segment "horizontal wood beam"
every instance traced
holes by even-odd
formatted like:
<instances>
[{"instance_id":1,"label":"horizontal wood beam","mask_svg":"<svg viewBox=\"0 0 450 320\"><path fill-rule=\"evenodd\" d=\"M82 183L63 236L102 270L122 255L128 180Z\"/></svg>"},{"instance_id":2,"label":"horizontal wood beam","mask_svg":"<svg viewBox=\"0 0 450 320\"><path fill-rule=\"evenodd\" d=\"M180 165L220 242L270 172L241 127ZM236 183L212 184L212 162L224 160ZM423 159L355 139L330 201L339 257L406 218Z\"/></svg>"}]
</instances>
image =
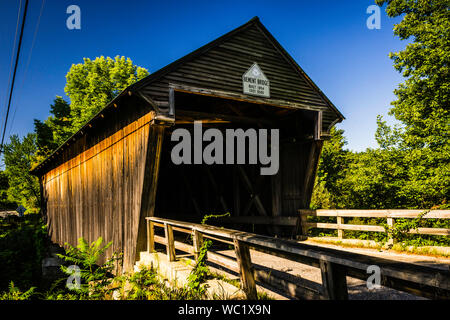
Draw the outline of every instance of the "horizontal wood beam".
<instances>
[{"instance_id":1,"label":"horizontal wood beam","mask_svg":"<svg viewBox=\"0 0 450 320\"><path fill-rule=\"evenodd\" d=\"M225 114L210 113L194 111L189 111L177 108L176 118L176 122L181 121L185 121L187 118L193 121L201 121L210 122L225 121L237 123L249 123L258 125L263 124L268 126L273 127L277 126L277 122L272 120L260 118L255 118L244 116L225 115Z\"/></svg>"},{"instance_id":2,"label":"horizontal wood beam","mask_svg":"<svg viewBox=\"0 0 450 320\"><path fill-rule=\"evenodd\" d=\"M174 241L174 245L175 249L192 254L194 254L194 250L192 246L179 241ZM157 243L164 245L166 244L166 242L165 237L155 235L154 238L154 242Z\"/></svg>"},{"instance_id":3,"label":"horizontal wood beam","mask_svg":"<svg viewBox=\"0 0 450 320\"><path fill-rule=\"evenodd\" d=\"M381 232L385 232L385 228L381 226L371 225L360 225L344 224L322 223L318 223L312 222L314 223L306 223L306 227L311 228L335 229L346 230L362 231Z\"/></svg>"},{"instance_id":4,"label":"horizontal wood beam","mask_svg":"<svg viewBox=\"0 0 450 320\"><path fill-rule=\"evenodd\" d=\"M308 216L345 217L359 217L382 218L416 218L427 210L416 209L412 210L404 209L384 209L380 210L376 209L373 210L343 209L332 210L328 209L315 210L303 209L298 210L299 214ZM421 217L427 219L450 219L450 210L431 210L426 214Z\"/></svg>"},{"instance_id":5,"label":"horizontal wood beam","mask_svg":"<svg viewBox=\"0 0 450 320\"><path fill-rule=\"evenodd\" d=\"M382 278L382 285L430 298L450 298L450 272L436 268L397 261L340 250L311 245L293 241L285 240L234 230L210 226L154 217L146 218L157 223L164 223L180 227L195 229L204 235L211 235L239 241L256 250L275 255L289 255L296 261L316 266L320 263L330 263L345 271L347 275L367 281L367 271L369 266L376 265L380 267Z\"/></svg>"},{"instance_id":6,"label":"horizontal wood beam","mask_svg":"<svg viewBox=\"0 0 450 320\"><path fill-rule=\"evenodd\" d=\"M420 228L420 227L416 229L411 229L410 228L409 233L414 234L420 234L435 235L450 236L450 229L442 228Z\"/></svg>"},{"instance_id":7,"label":"horizontal wood beam","mask_svg":"<svg viewBox=\"0 0 450 320\"><path fill-rule=\"evenodd\" d=\"M276 217L262 216L239 216L237 217L229 217L217 218L216 221L223 223L232 223L245 224L268 225L289 226L296 226L299 217L284 217L280 216Z\"/></svg>"},{"instance_id":8,"label":"horizontal wood beam","mask_svg":"<svg viewBox=\"0 0 450 320\"><path fill-rule=\"evenodd\" d=\"M264 266L254 264L254 272L255 280L259 282L264 283L272 287L282 291L286 295L296 298L324 299L324 297L321 293L321 286L317 283L306 279L300 278L292 279L292 277L280 271L270 269ZM236 260L229 256L213 252L214 251L207 251L207 258L208 261L225 268L234 272L239 273L239 267ZM195 250L192 245L186 244L182 242L176 241L174 243L176 249L190 254L195 254ZM165 245L166 242L164 237L159 236L155 236L155 242Z\"/></svg>"},{"instance_id":9,"label":"horizontal wood beam","mask_svg":"<svg viewBox=\"0 0 450 320\"><path fill-rule=\"evenodd\" d=\"M281 108L291 109L310 110L319 111L323 110L323 107L313 106L309 104L269 98L260 98L246 95L238 93L219 90L200 88L178 84L170 84L169 86L177 92L187 93L220 98L244 102L278 107Z\"/></svg>"}]
</instances>

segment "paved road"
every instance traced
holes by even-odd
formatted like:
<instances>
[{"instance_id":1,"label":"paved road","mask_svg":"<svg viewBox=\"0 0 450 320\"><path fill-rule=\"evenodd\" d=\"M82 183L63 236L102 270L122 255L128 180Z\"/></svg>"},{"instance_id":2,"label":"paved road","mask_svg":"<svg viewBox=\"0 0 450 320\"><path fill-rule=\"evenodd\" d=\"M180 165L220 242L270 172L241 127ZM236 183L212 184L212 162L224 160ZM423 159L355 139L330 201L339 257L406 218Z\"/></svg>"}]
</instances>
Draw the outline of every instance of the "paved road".
<instances>
[{"instance_id":1,"label":"paved road","mask_svg":"<svg viewBox=\"0 0 450 320\"><path fill-rule=\"evenodd\" d=\"M321 284L321 274L320 269L296 262L251 250L251 254L252 262L259 265L285 272L293 276L308 280L316 283ZM348 290L349 294L349 299L354 300L423 300L424 298L385 287L377 289L369 290L366 286L366 282L355 278L347 277ZM314 245L343 250L353 252L366 254L384 258L430 266L448 270L450 265L450 259L438 258L427 256L416 255L395 253L386 251L382 252L373 249L343 248L336 245L322 244L313 243ZM234 258L234 250L224 250L219 252Z\"/></svg>"}]
</instances>

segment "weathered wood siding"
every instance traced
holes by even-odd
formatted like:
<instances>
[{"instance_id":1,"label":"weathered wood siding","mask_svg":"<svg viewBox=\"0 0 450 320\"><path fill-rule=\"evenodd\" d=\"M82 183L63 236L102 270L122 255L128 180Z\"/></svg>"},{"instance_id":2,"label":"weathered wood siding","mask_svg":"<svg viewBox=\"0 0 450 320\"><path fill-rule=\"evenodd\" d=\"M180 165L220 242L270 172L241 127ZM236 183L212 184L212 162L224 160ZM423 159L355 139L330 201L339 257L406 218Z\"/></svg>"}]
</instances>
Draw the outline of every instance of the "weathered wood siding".
<instances>
[{"instance_id":1,"label":"weathered wood siding","mask_svg":"<svg viewBox=\"0 0 450 320\"><path fill-rule=\"evenodd\" d=\"M309 205L317 165L324 137L332 124L344 118L340 113L256 18L251 21L152 74L124 90L65 143L32 171L41 178L43 214L48 218L49 231L53 241L63 245L66 241L74 246L80 236L91 242L101 236L107 242L114 242L105 256L110 257L113 252L123 252L125 269L131 268L139 251L145 249L145 217L156 214L181 216L190 212L199 215L232 210L238 215L288 216ZM262 177L254 167L221 167L195 166L175 167L170 160L170 143L162 150L163 136L171 134L163 125L173 124L191 122L188 111L211 115L214 120L214 112L223 112L222 108L235 113L225 115L238 127L250 119L286 121L279 126L283 140L280 149L280 171L275 177ZM256 62L270 81L270 98L257 97L243 94L242 75ZM163 180L157 191L160 157L164 165L161 171ZM277 112L269 107L260 108L262 104L274 106ZM183 120L177 123L177 109Z\"/></svg>"},{"instance_id":2,"label":"weathered wood siding","mask_svg":"<svg viewBox=\"0 0 450 320\"><path fill-rule=\"evenodd\" d=\"M309 142L291 143L285 143L280 148L280 168L278 173L281 179L280 197L281 207L281 215L286 216L296 216L296 208L308 208L312 194L316 172L323 141L307 141Z\"/></svg>"},{"instance_id":3,"label":"weathered wood siding","mask_svg":"<svg viewBox=\"0 0 450 320\"><path fill-rule=\"evenodd\" d=\"M63 163L50 170L42 176L43 196L46 206L49 229L52 240L62 245L66 242L75 245L79 237L84 237L87 241L91 242L102 236L106 242L113 241L112 247L107 251L107 256L111 256L112 252L124 252L124 265L127 269L134 261L138 229L140 218L142 193L149 136L156 129L149 124L153 114L149 112L144 114L140 113L133 113L115 122L107 122L104 126L111 125L112 127L93 135L85 136L67 149L62 156ZM119 112L119 116L125 116L125 112ZM91 144L90 148L82 148Z\"/></svg>"},{"instance_id":4,"label":"weathered wood siding","mask_svg":"<svg viewBox=\"0 0 450 320\"><path fill-rule=\"evenodd\" d=\"M270 99L255 97L248 95L244 97L249 101L285 101L292 106L296 105L300 108L323 111L322 131L327 132L331 124L340 118L319 93L309 82L306 75L299 74L298 70L285 58L268 38L255 22L217 46L213 46L200 55L183 63L179 66L162 77L141 88L141 92L162 106L167 105L169 84L181 84L187 86L223 91L238 94L243 94L242 75L256 62L270 81Z\"/></svg>"}]
</instances>

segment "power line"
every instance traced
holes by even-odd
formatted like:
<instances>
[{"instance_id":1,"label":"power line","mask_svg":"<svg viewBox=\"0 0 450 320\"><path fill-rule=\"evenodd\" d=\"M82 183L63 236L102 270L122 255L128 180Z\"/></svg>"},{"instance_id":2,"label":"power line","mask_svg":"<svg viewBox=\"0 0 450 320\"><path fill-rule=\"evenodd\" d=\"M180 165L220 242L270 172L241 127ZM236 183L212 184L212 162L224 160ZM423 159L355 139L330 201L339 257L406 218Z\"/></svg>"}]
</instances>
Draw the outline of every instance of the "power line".
<instances>
[{"instance_id":1,"label":"power line","mask_svg":"<svg viewBox=\"0 0 450 320\"><path fill-rule=\"evenodd\" d=\"M9 71L8 81L7 84L9 84L11 80L14 58L14 51L16 46L18 30L19 28L20 16L22 5L22 0L20 0L19 6L17 14L16 25L15 31L14 40L11 52L10 64ZM8 94L8 85L6 88L4 103L4 107L2 109L2 113L3 115L3 110L6 109L7 100Z\"/></svg>"},{"instance_id":2,"label":"power line","mask_svg":"<svg viewBox=\"0 0 450 320\"><path fill-rule=\"evenodd\" d=\"M19 89L20 92L23 88L24 84L27 74L31 60L32 54L40 24L40 22L44 7L45 3L45 0L42 0L41 8L40 11L36 25L34 34L30 50L25 69ZM13 115L10 122L11 123L10 128L8 132L8 136L10 136L13 126L13 124L17 110L19 106L19 102L21 98L21 96L19 96L17 101L16 102L17 107L14 110Z\"/></svg>"},{"instance_id":3,"label":"power line","mask_svg":"<svg viewBox=\"0 0 450 320\"><path fill-rule=\"evenodd\" d=\"M9 98L6 115L5 120L0 148L0 154L3 150L3 146L5 135L6 129L9 113L14 86L15 78L19 59L21 46L22 42L23 34L26 18L28 4L29 0L26 0L23 17L22 21L21 30L19 38L19 42L17 52L15 64L12 81L10 91Z\"/></svg>"}]
</instances>

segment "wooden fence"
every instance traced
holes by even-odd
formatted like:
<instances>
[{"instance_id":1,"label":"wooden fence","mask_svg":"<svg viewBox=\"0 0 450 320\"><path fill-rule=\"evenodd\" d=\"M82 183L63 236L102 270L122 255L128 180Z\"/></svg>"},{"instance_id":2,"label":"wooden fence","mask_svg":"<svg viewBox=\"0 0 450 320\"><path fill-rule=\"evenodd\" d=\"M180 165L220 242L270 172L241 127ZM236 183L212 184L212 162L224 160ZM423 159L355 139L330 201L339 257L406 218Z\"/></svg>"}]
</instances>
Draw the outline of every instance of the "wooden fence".
<instances>
[{"instance_id":1,"label":"wooden fence","mask_svg":"<svg viewBox=\"0 0 450 320\"><path fill-rule=\"evenodd\" d=\"M307 210L303 209L299 211L301 218L302 235L307 235L309 228L337 229L339 238L344 238L344 230L376 232L388 232L389 236L389 241L391 244L394 240L392 231L395 226L395 219L402 218L414 219L420 217L423 219L450 219L450 210L431 210L428 212L425 210L403 210L399 209L393 210L332 210ZM354 217L365 218L377 218L386 219L388 230L383 226L377 225L366 225L346 224L344 219ZM420 227L416 229L410 229L408 233L415 234L438 235L450 236L450 229L444 228L428 228ZM336 223L307 222L307 216L326 217L336 217Z\"/></svg>"},{"instance_id":2,"label":"wooden fence","mask_svg":"<svg viewBox=\"0 0 450 320\"><path fill-rule=\"evenodd\" d=\"M255 281L260 281L285 292L292 297L314 299L348 299L347 276L352 277L366 281L371 274L368 273L369 267L374 265L380 268L381 285L398 290L433 299L450 299L450 271L424 266L395 261L307 244L223 228L154 217L147 217L147 244L148 252L155 252L155 242L166 246L168 261L176 261L176 250L193 254L197 260L204 237L233 246L236 254L236 259L225 256L218 252L208 251L207 257L208 261L239 273L243 290L249 299L257 299ZM269 270L254 265L251 260L250 249L320 268L322 277L322 285L299 278L294 282L280 276L281 272L274 270ZM174 231L192 235L193 244L175 240ZM164 236L155 235L155 227L164 228Z\"/></svg>"}]
</instances>

